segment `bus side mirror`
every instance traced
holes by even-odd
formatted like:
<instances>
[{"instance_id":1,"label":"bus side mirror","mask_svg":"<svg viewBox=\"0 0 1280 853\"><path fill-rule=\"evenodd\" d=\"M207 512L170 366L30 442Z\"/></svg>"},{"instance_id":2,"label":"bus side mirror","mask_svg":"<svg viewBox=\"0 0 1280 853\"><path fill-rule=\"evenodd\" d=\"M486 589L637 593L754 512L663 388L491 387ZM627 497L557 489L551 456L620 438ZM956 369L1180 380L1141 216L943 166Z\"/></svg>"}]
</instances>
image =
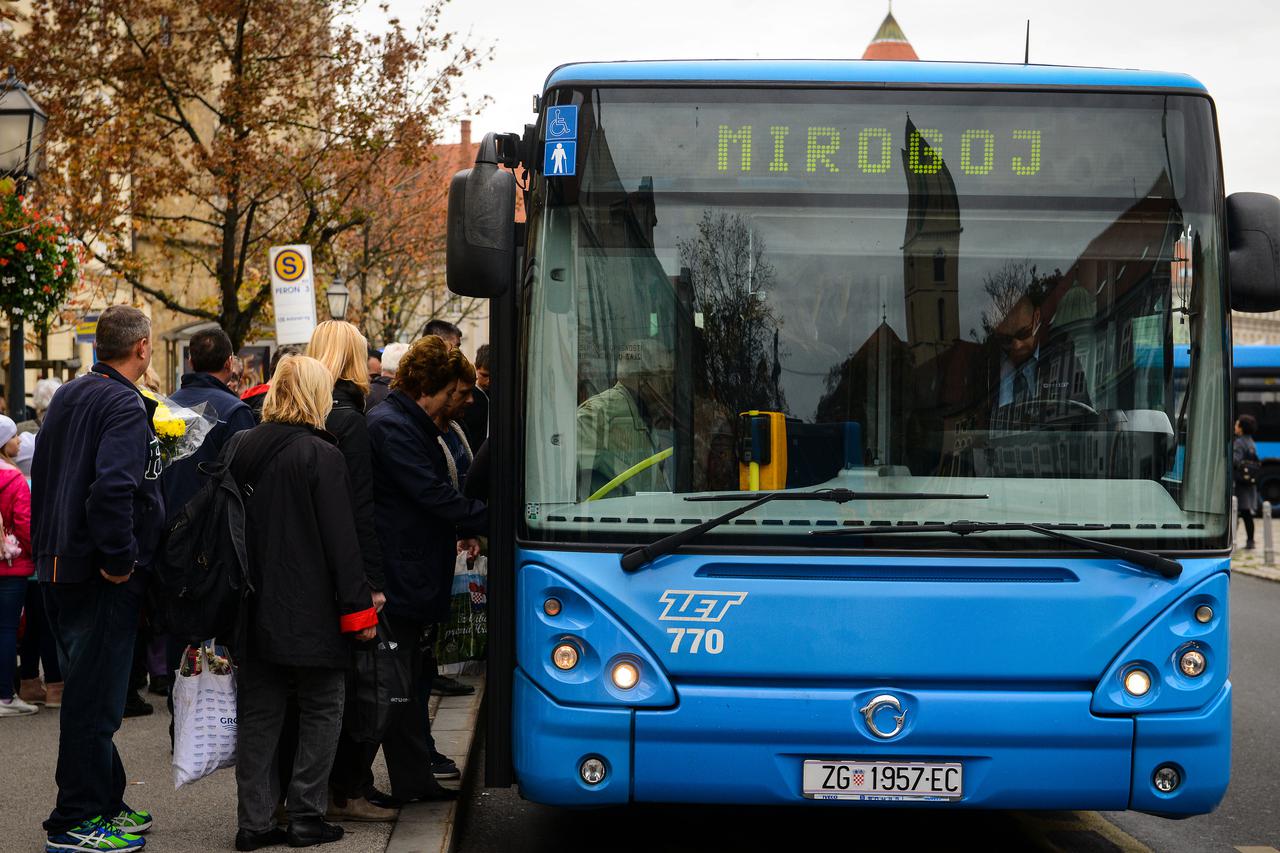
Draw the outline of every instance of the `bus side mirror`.
<instances>
[{"instance_id":1,"label":"bus side mirror","mask_svg":"<svg viewBox=\"0 0 1280 853\"><path fill-rule=\"evenodd\" d=\"M1228 269L1231 309L1244 312L1264 312L1280 310L1280 199L1268 194L1241 192L1227 196L1226 204L1229 257Z\"/></svg>"},{"instance_id":2,"label":"bus side mirror","mask_svg":"<svg viewBox=\"0 0 1280 853\"><path fill-rule=\"evenodd\" d=\"M450 291L463 296L489 298L501 295L511 285L515 261L515 214L516 184L514 174L499 168L499 136L491 132L484 137L473 167L456 173L450 184L447 220L447 284Z\"/></svg>"}]
</instances>

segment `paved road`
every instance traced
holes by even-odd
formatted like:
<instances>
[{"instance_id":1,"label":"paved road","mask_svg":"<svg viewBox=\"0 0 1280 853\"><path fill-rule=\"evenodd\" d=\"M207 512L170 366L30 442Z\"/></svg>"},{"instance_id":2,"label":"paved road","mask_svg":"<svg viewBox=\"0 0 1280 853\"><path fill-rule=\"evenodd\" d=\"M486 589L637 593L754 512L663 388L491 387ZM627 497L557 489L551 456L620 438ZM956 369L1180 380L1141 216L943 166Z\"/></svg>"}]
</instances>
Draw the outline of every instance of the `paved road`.
<instances>
[{"instance_id":1,"label":"paved road","mask_svg":"<svg viewBox=\"0 0 1280 853\"><path fill-rule=\"evenodd\" d=\"M1280 754L1280 583L1237 574L1233 579L1234 770L1232 787L1216 813L1177 822L1137 814L965 812L799 808L751 808L646 806L579 811L551 808L522 801L514 790L472 790L466 806L459 853L566 853L577 850L629 850L660 851L851 849L873 845L896 850L953 849L966 840L991 850L1120 851L1152 850L1161 853L1198 853L1246 848L1280 848L1280 785L1276 780Z\"/></svg>"},{"instance_id":2,"label":"paved road","mask_svg":"<svg viewBox=\"0 0 1280 853\"><path fill-rule=\"evenodd\" d=\"M116 740L130 783L127 800L133 807L151 810L157 819L146 850L161 853L206 853L232 850L236 826L234 770L228 768L175 791L170 760L168 727L170 719L162 698L149 697L157 712L150 716L125 720ZM44 850L44 834L40 825L52 807L56 792L53 780L58 732L58 711L44 711L32 716L0 719L0 844L0 853L33 853ZM383 853L393 824L381 824L347 824L347 835L341 842L324 847L325 853ZM377 771L386 774L381 759Z\"/></svg>"}]
</instances>

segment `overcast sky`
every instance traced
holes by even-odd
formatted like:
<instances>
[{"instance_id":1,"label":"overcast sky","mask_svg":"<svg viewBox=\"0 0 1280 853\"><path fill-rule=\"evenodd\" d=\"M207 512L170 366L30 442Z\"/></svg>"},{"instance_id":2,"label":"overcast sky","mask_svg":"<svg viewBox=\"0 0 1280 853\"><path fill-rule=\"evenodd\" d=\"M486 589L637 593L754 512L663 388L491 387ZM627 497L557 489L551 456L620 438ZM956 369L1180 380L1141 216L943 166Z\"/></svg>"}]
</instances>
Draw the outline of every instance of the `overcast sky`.
<instances>
[{"instance_id":1,"label":"overcast sky","mask_svg":"<svg viewBox=\"0 0 1280 853\"><path fill-rule=\"evenodd\" d=\"M1025 20L1031 18L1031 58L1034 63L1133 68L1186 72L1203 82L1217 103L1227 192L1248 190L1280 194L1280 7L1276 0L1070 0L975 0L896 0L893 13L922 60L1022 61ZM507 0L454 0L445 12L444 27L469 35L468 41L494 47L495 57L487 67L469 74L463 84L469 94L489 94L493 103L473 118L476 136L490 130L518 132L531 117L531 100L552 68L570 61L687 58L859 58L887 11L885 0L790 0L646 0L642 2L554 0L532 3ZM392 0L391 9L407 23L417 20L420 1ZM445 140L456 141L456 129Z\"/></svg>"}]
</instances>

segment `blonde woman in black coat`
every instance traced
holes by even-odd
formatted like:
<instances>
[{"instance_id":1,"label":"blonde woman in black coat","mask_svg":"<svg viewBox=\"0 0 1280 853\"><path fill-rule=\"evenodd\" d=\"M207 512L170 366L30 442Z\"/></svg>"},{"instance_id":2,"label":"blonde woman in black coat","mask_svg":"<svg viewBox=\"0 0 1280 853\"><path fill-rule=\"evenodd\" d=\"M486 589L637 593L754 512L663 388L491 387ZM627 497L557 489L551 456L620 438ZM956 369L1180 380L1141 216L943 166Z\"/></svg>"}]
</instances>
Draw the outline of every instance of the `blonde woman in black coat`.
<instances>
[{"instance_id":1,"label":"blonde woman in black coat","mask_svg":"<svg viewBox=\"0 0 1280 853\"><path fill-rule=\"evenodd\" d=\"M333 407L326 420L326 429L334 438L346 461L353 492L353 503L366 580L373 591L373 603L380 612L386 600L382 553L374 525L374 490L370 441L366 421L366 398L370 383L367 370L368 342L357 327L349 322L329 320L318 324L310 340L307 353L325 365L333 380ZM329 820L394 821L397 811L370 802L380 800L374 785L372 766L378 750L381 733L367 741L357 740L349 734L354 720L347 719L344 725L330 779ZM348 714L353 712L354 702L348 701Z\"/></svg>"},{"instance_id":2,"label":"blonde woman in black coat","mask_svg":"<svg viewBox=\"0 0 1280 853\"><path fill-rule=\"evenodd\" d=\"M249 600L248 630L238 669L238 745L236 774L238 798L237 850L253 850L270 845L311 846L341 839L343 828L324 822L329 776L341 728L350 638L372 640L378 618L364 573L346 462L324 425L332 406L332 377L320 361L296 355L280 362L263 406L263 424L245 433L235 446L231 469L239 483L253 486L246 503L246 542L255 592ZM298 739L287 794L288 830L283 832L274 825L279 786L272 765L290 694L295 694L299 713Z\"/></svg>"}]
</instances>

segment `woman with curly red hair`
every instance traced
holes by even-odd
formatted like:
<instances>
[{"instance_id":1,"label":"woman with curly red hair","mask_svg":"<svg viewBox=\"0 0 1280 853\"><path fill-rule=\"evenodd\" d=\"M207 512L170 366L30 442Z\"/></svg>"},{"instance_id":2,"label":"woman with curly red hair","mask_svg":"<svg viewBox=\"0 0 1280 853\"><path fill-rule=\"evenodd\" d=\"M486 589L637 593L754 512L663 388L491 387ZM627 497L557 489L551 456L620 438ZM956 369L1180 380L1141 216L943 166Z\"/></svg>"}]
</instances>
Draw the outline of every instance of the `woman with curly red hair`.
<instances>
[{"instance_id":1,"label":"woman with curly red hair","mask_svg":"<svg viewBox=\"0 0 1280 853\"><path fill-rule=\"evenodd\" d=\"M458 383L458 360L440 338L429 335L414 342L401 360L387 400L369 412L368 427L374 457L375 523L384 556L387 600L382 614L409 665L412 678L409 704L396 708L383 742L394 801L448 798L454 793L439 785L432 765L445 765L449 761L435 752L430 736L427 709L434 667L425 661L420 640L435 625L448 619L458 536L482 532L488 520L484 503L464 497L451 480L442 431L435 421L452 404Z\"/></svg>"}]
</instances>

